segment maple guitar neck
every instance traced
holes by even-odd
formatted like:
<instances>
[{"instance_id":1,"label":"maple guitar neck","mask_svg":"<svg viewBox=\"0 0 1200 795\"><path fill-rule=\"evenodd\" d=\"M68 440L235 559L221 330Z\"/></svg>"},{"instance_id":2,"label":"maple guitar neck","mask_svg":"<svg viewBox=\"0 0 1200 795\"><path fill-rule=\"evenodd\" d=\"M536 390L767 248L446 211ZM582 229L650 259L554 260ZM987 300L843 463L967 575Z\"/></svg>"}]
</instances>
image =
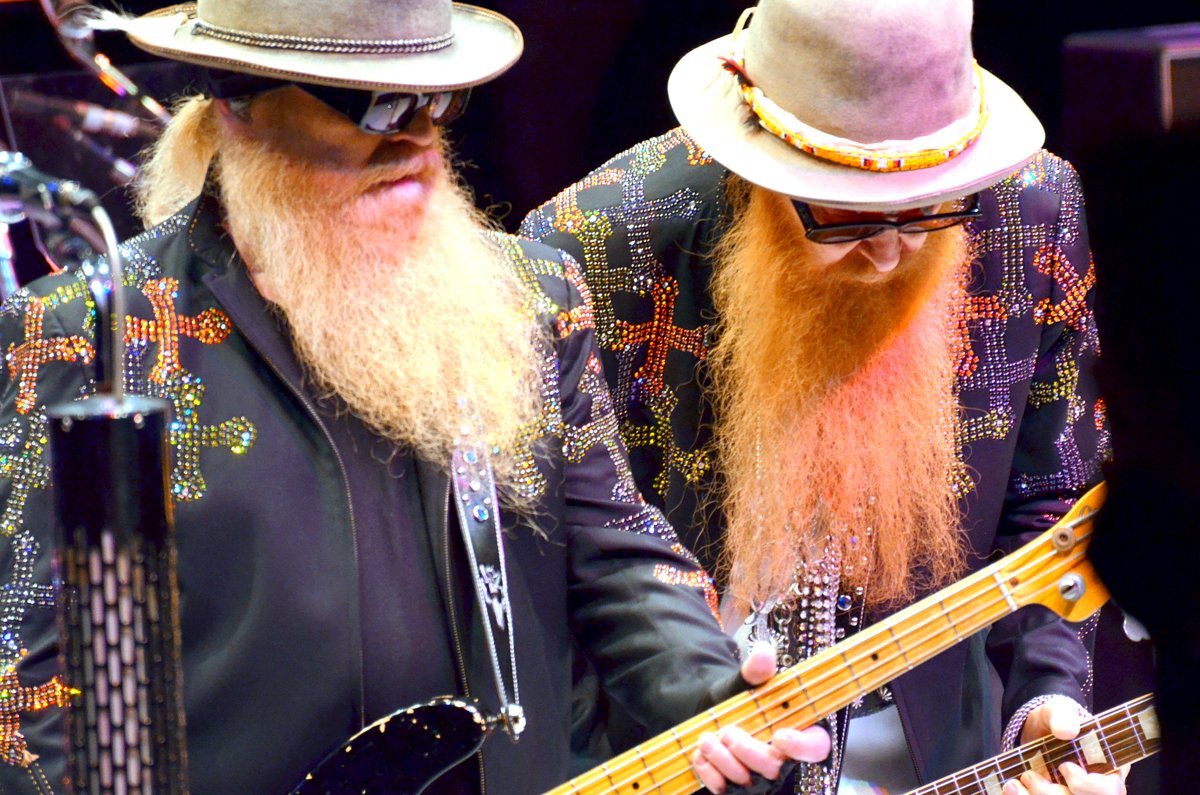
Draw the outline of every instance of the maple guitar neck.
<instances>
[{"instance_id":1,"label":"maple guitar neck","mask_svg":"<svg viewBox=\"0 0 1200 795\"><path fill-rule=\"evenodd\" d=\"M1092 772L1106 773L1153 755L1159 750L1160 736L1158 723L1151 696L1147 695L1108 710L1083 723L1078 737L1070 742L1048 737L1021 746L1009 752L911 791L908 795L999 795L1005 781L1016 778L1027 771L1033 771L1060 784L1066 784L1057 768L1064 762L1074 762Z\"/></svg>"},{"instance_id":2,"label":"maple guitar neck","mask_svg":"<svg viewBox=\"0 0 1200 795\"><path fill-rule=\"evenodd\" d=\"M1103 482L1083 496L1055 526L1008 556L779 674L765 684L722 703L550 791L547 795L597 795L601 793L683 795L703 787L690 768L690 759L702 734L735 725L763 740L777 727L807 727L1023 606L1038 603L1073 621L1080 621L1095 612L1109 597L1085 558L1092 517L1105 497Z\"/></svg>"}]
</instances>

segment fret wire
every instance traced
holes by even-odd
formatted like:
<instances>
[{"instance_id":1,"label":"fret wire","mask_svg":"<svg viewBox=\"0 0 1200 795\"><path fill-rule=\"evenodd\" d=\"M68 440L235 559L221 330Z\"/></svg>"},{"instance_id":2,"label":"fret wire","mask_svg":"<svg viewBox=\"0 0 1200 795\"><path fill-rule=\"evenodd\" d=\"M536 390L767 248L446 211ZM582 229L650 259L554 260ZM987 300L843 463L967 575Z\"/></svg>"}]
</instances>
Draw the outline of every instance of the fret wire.
<instances>
[{"instance_id":1,"label":"fret wire","mask_svg":"<svg viewBox=\"0 0 1200 795\"><path fill-rule=\"evenodd\" d=\"M1116 757L1112 750L1108 733L1102 731L1098 728L1093 730L1097 744L1105 756L1106 763L1112 763L1113 767L1119 767Z\"/></svg>"},{"instance_id":2,"label":"fret wire","mask_svg":"<svg viewBox=\"0 0 1200 795\"><path fill-rule=\"evenodd\" d=\"M1150 751L1142 741L1143 736L1134 709L1140 716L1152 701L1152 697L1148 695L1109 710L1084 723L1080 732L1093 731L1104 736L1111 750L1110 759L1113 771L1122 764L1145 758L1158 750L1154 741L1149 739ZM1035 753L1042 754L1047 764L1045 770L1054 780L1061 781L1056 767L1064 761L1079 761L1073 753L1060 753L1064 750L1070 751L1077 743L1049 737L1030 742L990 760L991 766L997 768L1003 781L1014 778L1033 767L1029 763L1028 756ZM912 791L909 795L948 795L952 793L977 792L979 788L959 786L965 779L973 778L982 786L979 771L990 764L983 764L938 780ZM944 790L947 785L953 789ZM1136 747L1140 753L1132 751Z\"/></svg>"},{"instance_id":3,"label":"fret wire","mask_svg":"<svg viewBox=\"0 0 1200 795\"><path fill-rule=\"evenodd\" d=\"M1123 710L1124 718L1134 730L1133 734L1141 752L1145 754L1145 748L1142 743L1143 733L1137 728L1137 720L1134 716L1133 709L1138 708L1140 714L1142 705L1139 701L1149 701L1148 697L1144 697L1142 700L1128 703L1124 705Z\"/></svg>"},{"instance_id":4,"label":"fret wire","mask_svg":"<svg viewBox=\"0 0 1200 795\"><path fill-rule=\"evenodd\" d=\"M981 766L977 766L929 784L912 791L908 795L949 795L953 793L979 793L987 776L980 777ZM998 774L1001 782L1017 777L1030 768L1019 764L1011 767L998 768ZM1054 768L1046 768L1053 782L1061 783L1061 777ZM1068 761L1065 757L1055 762ZM1120 765L1112 767L1114 771ZM1133 760L1144 758L1144 755ZM944 789L947 785L951 789ZM966 781L970 778L975 781Z\"/></svg>"},{"instance_id":5,"label":"fret wire","mask_svg":"<svg viewBox=\"0 0 1200 795\"><path fill-rule=\"evenodd\" d=\"M789 682L782 682L777 686L767 689L767 691L761 691L756 694L754 698L757 700L763 698L765 695L772 694L779 691L780 687L786 683L791 683ZM810 703L803 706L798 709L794 710L788 710L786 713L786 717L789 717L803 711L805 709L811 709L811 705L815 700L810 699ZM695 752L695 746L693 745L689 747L684 749L686 757L690 758L691 752ZM626 781L619 783L620 787L624 787L624 785L628 785L635 781L636 781L636 777L634 778L626 779ZM983 611L991 605L985 605L978 610L974 611L971 617L978 614ZM670 782L672 778L676 778L683 773L676 773L676 775L666 778L664 782ZM1044 591L1049 589L1055 586L1051 584L1050 586L1046 586L1039 589ZM930 622L926 621L921 624L918 624L919 627L923 627ZM808 687L804 687L805 694L808 693ZM715 710L709 710L709 712L713 712L715 716ZM687 772L691 772L689 765ZM845 654L843 653L840 655L845 658ZM796 679L796 677L791 677L792 680ZM808 680L809 683L812 683L811 680ZM786 697L784 700L787 701Z\"/></svg>"},{"instance_id":6,"label":"fret wire","mask_svg":"<svg viewBox=\"0 0 1200 795\"><path fill-rule=\"evenodd\" d=\"M756 699L768 695L772 694L778 691L783 684L787 684L787 682L783 682L778 685L774 686L767 690L759 692L759 694L755 696ZM984 604L981 608L974 611L969 617L973 618L999 602L993 600L992 604ZM931 622L928 620L920 623L914 630L910 630L909 633L910 634L917 629L923 628ZM694 745L684 750L689 759L691 754L695 747ZM886 667L886 663L896 658L894 656L888 660L884 661L884 663L875 667L877 668L882 667ZM1042 591L1049 590L1054 587L1053 582L1051 585L1041 588ZM637 779L636 778L630 779L622 783L621 786L626 785ZM800 709L796 710L790 710L788 713L789 715L798 713L802 710ZM810 699L810 703L814 703L818 702L821 698L815 699L817 700ZM812 679L807 680L808 684L814 684ZM890 632L890 627L885 626L881 629L888 629ZM715 709L713 709L708 712L715 714ZM876 632L877 635L882 634L881 630ZM959 590L969 590L965 587ZM1029 568L1027 567L1032 564L1026 564L1025 568ZM841 654L844 660L845 656L844 653ZM807 685L804 690L807 694ZM835 670L829 673L837 673ZM839 685L838 689L845 685ZM822 710L816 710L819 712L825 712ZM794 679L797 677L794 676L790 679ZM691 772L689 766L688 772ZM969 600L966 604L970 604ZM864 655L863 658L864 660L866 655ZM972 582L971 585L975 585ZM835 690L832 692L836 692L836 688ZM674 779L674 776L670 777ZM1045 576L1043 575L1037 575L1040 576ZM1057 577L1054 578L1056 581ZM990 590L990 587L987 589ZM740 704L737 706L741 706ZM671 779L667 779L668 781Z\"/></svg>"},{"instance_id":7,"label":"fret wire","mask_svg":"<svg viewBox=\"0 0 1200 795\"><path fill-rule=\"evenodd\" d=\"M942 610L943 617L948 617L949 613L944 606L945 600L953 596L960 596L963 591L979 590L982 585L985 594L992 589L986 585L986 580L971 581L971 577L967 579L949 587L943 592L944 596L938 603ZM1047 576L1045 572L1040 572L1031 577L1031 582L1025 584L1021 579L1021 575L1030 568L1041 569L1044 565L1043 561L1035 560L1031 561L1018 559L1016 567L1008 566L1012 572L1010 576L1017 576L1019 581L1027 587ZM962 600L963 607L974 603L979 607L965 618L973 619L1000 603L994 600L980 604L974 600L979 597L975 596ZM785 680L777 683L764 690L760 690L753 698L757 701L760 696L773 695L786 685L790 685L797 676L793 670L793 675L789 677L785 674L781 679ZM882 635L883 629L894 634L893 625L898 622L882 622L882 624L870 630L864 630L864 632L873 632L874 637L863 638L864 641L878 640L878 636ZM808 697L808 690L807 685L802 688L808 701L805 706L795 710L788 710L785 716L789 717L813 706L822 699L812 699ZM936 618L925 618L914 627L906 630L905 638L928 626L932 621L936 621ZM717 720L744 706L744 700L739 700L739 703L735 705L725 713L719 714L713 709L708 710ZM622 761L620 756L613 760L618 762L617 772L622 772L633 758L641 757L639 753ZM894 655L868 671L870 674L879 668L887 668L889 663L896 659L895 655ZM1064 563L1073 563L1083 556L1083 550L1077 550ZM1052 590L1055 586L1053 582L1049 584L1036 589L1033 593L1040 593ZM688 748L681 747L685 754L690 757L690 752L696 747L693 745ZM909 618L920 618L922 613L927 610L932 611L932 605L918 612L916 616ZM1011 602L1011 595L1006 593L1001 601ZM823 677L819 677L822 681L829 676L836 674L836 671L830 671ZM621 784L613 783L619 787L637 780L633 778ZM829 692L835 693L845 685L840 685ZM849 663L844 652L840 652L842 659ZM1090 535L1090 531L1081 535L1080 539L1085 538ZM1064 561L1059 560L1057 568L1062 568ZM777 703L783 703L789 699L785 693L783 700ZM1025 554L1025 558L1030 557L1035 550ZM681 725L697 722L696 718ZM985 621L979 626L985 626L992 621ZM656 748L652 748L648 750L661 750L661 744ZM1052 580L1057 581L1057 575L1051 575ZM868 655L863 655L858 659L865 660ZM823 710L813 709L819 715ZM1004 615L1008 611L1002 610L1000 615ZM835 707L828 712L835 711L839 707ZM1013 557L1021 554L1019 553L1013 553ZM686 772L691 773L690 766ZM678 774L669 777L674 779ZM808 684L814 683L809 679ZM878 652L875 653L878 658Z\"/></svg>"}]
</instances>

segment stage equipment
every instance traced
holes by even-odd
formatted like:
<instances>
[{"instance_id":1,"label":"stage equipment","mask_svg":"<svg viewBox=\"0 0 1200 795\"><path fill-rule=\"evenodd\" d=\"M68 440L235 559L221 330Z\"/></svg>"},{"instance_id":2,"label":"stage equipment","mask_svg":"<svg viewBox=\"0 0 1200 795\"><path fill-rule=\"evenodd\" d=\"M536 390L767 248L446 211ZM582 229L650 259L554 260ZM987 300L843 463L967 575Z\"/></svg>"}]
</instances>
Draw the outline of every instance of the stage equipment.
<instances>
[{"instance_id":1,"label":"stage equipment","mask_svg":"<svg viewBox=\"0 0 1200 795\"><path fill-rule=\"evenodd\" d=\"M55 30L60 41L68 53L97 77L109 89L130 103L131 108L139 108L150 114L153 120L165 127L172 116L158 101L143 91L124 73L111 63L107 55L97 49L94 38L94 32L87 24L89 15L93 13L87 0L39 0L44 13Z\"/></svg>"},{"instance_id":2,"label":"stage equipment","mask_svg":"<svg viewBox=\"0 0 1200 795\"><path fill-rule=\"evenodd\" d=\"M61 655L66 683L79 693L66 711L67 782L72 792L102 795L179 795L188 791L172 505L168 487L169 405L166 401L125 394L123 367L125 310L119 252L114 230L103 208L96 202L87 209L106 243L108 259L90 258L75 265L86 279L95 309L94 344L95 388L86 398L48 408L51 481L54 501L55 567ZM51 205L53 210L70 213L80 205ZM33 171L31 165L20 172L28 178Z\"/></svg>"},{"instance_id":3,"label":"stage equipment","mask_svg":"<svg viewBox=\"0 0 1200 795\"><path fill-rule=\"evenodd\" d=\"M1074 34L1064 39L1063 54L1064 103L1063 114L1065 155L1076 161L1125 140L1147 140L1189 128L1200 128L1200 22L1183 24Z\"/></svg>"},{"instance_id":4,"label":"stage equipment","mask_svg":"<svg viewBox=\"0 0 1200 795\"><path fill-rule=\"evenodd\" d=\"M73 214L82 211L86 213L100 206L96 194L71 180L60 179L38 171L29 159L19 152L0 151L0 214L19 213L29 210L59 211Z\"/></svg>"},{"instance_id":5,"label":"stage equipment","mask_svg":"<svg viewBox=\"0 0 1200 795\"><path fill-rule=\"evenodd\" d=\"M159 126L128 113L90 102L57 98L26 90L16 89L10 94L13 113L33 113L41 115L62 116L77 123L83 132L122 138L136 137L149 138L157 137L161 130Z\"/></svg>"}]
</instances>

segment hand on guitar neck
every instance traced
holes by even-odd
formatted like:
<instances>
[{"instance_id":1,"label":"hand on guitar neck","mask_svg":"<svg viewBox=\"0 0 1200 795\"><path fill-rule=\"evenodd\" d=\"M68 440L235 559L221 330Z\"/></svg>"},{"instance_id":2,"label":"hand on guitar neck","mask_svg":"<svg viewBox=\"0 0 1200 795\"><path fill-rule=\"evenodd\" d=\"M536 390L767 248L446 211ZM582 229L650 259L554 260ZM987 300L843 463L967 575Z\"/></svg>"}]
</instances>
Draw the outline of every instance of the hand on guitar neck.
<instances>
[{"instance_id":1,"label":"hand on guitar neck","mask_svg":"<svg viewBox=\"0 0 1200 795\"><path fill-rule=\"evenodd\" d=\"M1002 795L1062 795L1066 793L1073 795L1124 795L1126 791L1124 781L1129 771L1128 763L1112 773L1090 773L1076 762L1066 761L1057 770L1066 785L1058 784L1032 770L1024 772L1018 780L1007 782L1002 791ZM1060 699L1053 699L1034 709L1025 721L1021 734L1022 743L1030 742L1050 735L1060 740L1073 740L1080 734L1081 718L1072 701Z\"/></svg>"},{"instance_id":2,"label":"hand on guitar neck","mask_svg":"<svg viewBox=\"0 0 1200 795\"><path fill-rule=\"evenodd\" d=\"M742 729L732 727L702 735L692 759L693 771L709 791L719 794L725 792L730 783L743 787L751 784L753 773L772 781L776 779L784 765L791 761L820 762L828 756L831 746L829 734L818 725L803 730L781 729L776 731L769 742L759 741ZM1111 773L1090 772L1073 761L1065 761L1056 769L1064 785L1032 770L1027 770L1017 779L1009 781L1003 786L1002 795L1125 795L1124 781L1130 770L1128 763ZM1073 740L1081 733L1081 717L1073 702L1066 699L1053 699L1034 709L1026 720L1021 733L1021 743L1026 744L1048 736L1066 741ZM775 654L769 645L759 644L743 663L741 673L748 685L755 686L766 682L775 672ZM954 792L966 792L955 785Z\"/></svg>"},{"instance_id":3,"label":"hand on guitar neck","mask_svg":"<svg viewBox=\"0 0 1200 795\"><path fill-rule=\"evenodd\" d=\"M718 731L703 734L692 757L693 770L707 789L718 795L726 790L728 783L744 786L751 784L753 773L771 780L777 779L784 765L793 761L820 762L830 754L831 742L829 734L819 725L799 730L783 728L776 731L769 742L758 740L734 725ZM769 644L759 643L748 656L741 666L741 676L751 687L766 683L776 672L776 653Z\"/></svg>"}]
</instances>

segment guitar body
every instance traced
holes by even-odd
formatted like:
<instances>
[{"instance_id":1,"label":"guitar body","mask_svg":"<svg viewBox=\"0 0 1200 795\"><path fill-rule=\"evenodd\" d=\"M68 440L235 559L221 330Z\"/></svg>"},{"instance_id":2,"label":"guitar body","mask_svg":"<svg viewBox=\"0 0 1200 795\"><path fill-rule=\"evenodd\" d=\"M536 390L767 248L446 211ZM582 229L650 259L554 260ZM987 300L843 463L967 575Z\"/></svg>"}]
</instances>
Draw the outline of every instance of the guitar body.
<instances>
[{"instance_id":1,"label":"guitar body","mask_svg":"<svg viewBox=\"0 0 1200 795\"><path fill-rule=\"evenodd\" d=\"M401 709L363 729L330 754L292 791L290 795L418 795L442 774L463 761L479 749L490 730L490 724L473 704L457 698L441 697L426 703Z\"/></svg>"}]
</instances>

